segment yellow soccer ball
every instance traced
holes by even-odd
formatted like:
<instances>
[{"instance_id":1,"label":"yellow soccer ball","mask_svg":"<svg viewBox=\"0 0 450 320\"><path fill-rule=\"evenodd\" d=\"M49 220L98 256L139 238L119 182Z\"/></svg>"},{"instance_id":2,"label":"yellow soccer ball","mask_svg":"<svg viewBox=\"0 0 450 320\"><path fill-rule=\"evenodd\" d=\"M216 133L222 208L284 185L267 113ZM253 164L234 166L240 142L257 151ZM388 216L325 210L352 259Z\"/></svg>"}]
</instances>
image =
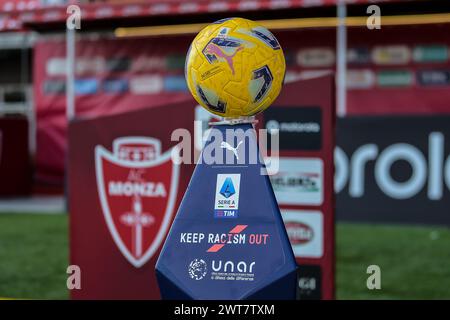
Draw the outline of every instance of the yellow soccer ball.
<instances>
[{"instance_id":1,"label":"yellow soccer ball","mask_svg":"<svg viewBox=\"0 0 450 320\"><path fill-rule=\"evenodd\" d=\"M272 33L262 26L250 20L239 18L222 19L207 26L195 37L188 51L185 68L185 74L188 87L197 102L209 111L217 115L227 118L234 118L253 115L266 109L276 98L280 92L284 78L286 68L284 55L279 43Z\"/></svg>"}]
</instances>

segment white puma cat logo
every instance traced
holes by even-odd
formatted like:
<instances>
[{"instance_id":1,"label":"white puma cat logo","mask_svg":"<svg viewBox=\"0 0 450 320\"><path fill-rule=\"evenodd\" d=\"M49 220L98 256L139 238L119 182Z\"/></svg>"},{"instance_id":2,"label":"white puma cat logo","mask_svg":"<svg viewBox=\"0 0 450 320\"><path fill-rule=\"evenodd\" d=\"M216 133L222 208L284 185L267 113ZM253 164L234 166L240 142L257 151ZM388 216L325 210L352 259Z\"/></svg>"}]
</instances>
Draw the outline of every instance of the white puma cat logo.
<instances>
[{"instance_id":1,"label":"white puma cat logo","mask_svg":"<svg viewBox=\"0 0 450 320\"><path fill-rule=\"evenodd\" d=\"M233 152L237 159L238 161L239 159L238 155L237 150L242 143L244 141L240 141L237 145L236 148L232 147L228 142L221 142L221 148L226 149Z\"/></svg>"}]
</instances>

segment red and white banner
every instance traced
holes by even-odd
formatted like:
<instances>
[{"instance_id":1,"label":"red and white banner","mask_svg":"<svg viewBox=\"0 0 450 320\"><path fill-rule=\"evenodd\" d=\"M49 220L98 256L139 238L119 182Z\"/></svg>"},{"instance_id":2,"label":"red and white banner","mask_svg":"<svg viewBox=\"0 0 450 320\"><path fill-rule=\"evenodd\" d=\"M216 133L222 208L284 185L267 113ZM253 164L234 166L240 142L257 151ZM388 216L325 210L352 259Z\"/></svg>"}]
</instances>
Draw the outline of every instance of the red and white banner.
<instances>
[{"instance_id":1,"label":"red and white banner","mask_svg":"<svg viewBox=\"0 0 450 320\"><path fill-rule=\"evenodd\" d=\"M0 11L1 13L12 12L31 11L42 7L41 2L40 0L0 0Z\"/></svg>"}]
</instances>

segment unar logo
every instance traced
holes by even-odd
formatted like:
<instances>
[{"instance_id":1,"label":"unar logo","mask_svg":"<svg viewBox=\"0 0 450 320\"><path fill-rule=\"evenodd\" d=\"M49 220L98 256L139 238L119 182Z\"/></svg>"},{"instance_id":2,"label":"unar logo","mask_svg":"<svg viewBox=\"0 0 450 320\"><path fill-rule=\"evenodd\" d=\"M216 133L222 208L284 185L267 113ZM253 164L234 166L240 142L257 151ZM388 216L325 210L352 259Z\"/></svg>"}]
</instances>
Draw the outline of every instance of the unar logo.
<instances>
[{"instance_id":1,"label":"unar logo","mask_svg":"<svg viewBox=\"0 0 450 320\"><path fill-rule=\"evenodd\" d=\"M216 272L239 272L244 273L248 272L249 273L253 273L256 262L254 261L248 263L244 261L235 262L231 261L213 260L212 263L212 270Z\"/></svg>"},{"instance_id":2,"label":"unar logo","mask_svg":"<svg viewBox=\"0 0 450 320\"><path fill-rule=\"evenodd\" d=\"M292 245L303 244L305 244L313 240L314 236L314 232L312 228L306 224L298 222L286 222L285 225L288 235L290 241Z\"/></svg>"},{"instance_id":3,"label":"unar logo","mask_svg":"<svg viewBox=\"0 0 450 320\"><path fill-rule=\"evenodd\" d=\"M97 186L101 206L107 226L115 243L123 255L134 267L139 268L149 260L160 246L166 234L173 215L179 179L179 166L171 162L171 149L162 154L160 140L146 137L123 137L114 140L112 153L99 145L95 147L95 157Z\"/></svg>"}]
</instances>

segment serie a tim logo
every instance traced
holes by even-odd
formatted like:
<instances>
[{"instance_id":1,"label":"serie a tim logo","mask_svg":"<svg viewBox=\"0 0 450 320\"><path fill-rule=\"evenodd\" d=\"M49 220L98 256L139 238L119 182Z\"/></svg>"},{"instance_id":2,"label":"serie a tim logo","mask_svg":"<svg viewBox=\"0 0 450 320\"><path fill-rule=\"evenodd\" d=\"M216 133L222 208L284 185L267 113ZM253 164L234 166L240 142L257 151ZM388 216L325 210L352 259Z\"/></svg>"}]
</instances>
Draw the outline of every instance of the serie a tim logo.
<instances>
[{"instance_id":1,"label":"serie a tim logo","mask_svg":"<svg viewBox=\"0 0 450 320\"><path fill-rule=\"evenodd\" d=\"M215 197L214 218L237 218L238 216L239 193L240 183L240 174L217 174L216 193Z\"/></svg>"}]
</instances>

